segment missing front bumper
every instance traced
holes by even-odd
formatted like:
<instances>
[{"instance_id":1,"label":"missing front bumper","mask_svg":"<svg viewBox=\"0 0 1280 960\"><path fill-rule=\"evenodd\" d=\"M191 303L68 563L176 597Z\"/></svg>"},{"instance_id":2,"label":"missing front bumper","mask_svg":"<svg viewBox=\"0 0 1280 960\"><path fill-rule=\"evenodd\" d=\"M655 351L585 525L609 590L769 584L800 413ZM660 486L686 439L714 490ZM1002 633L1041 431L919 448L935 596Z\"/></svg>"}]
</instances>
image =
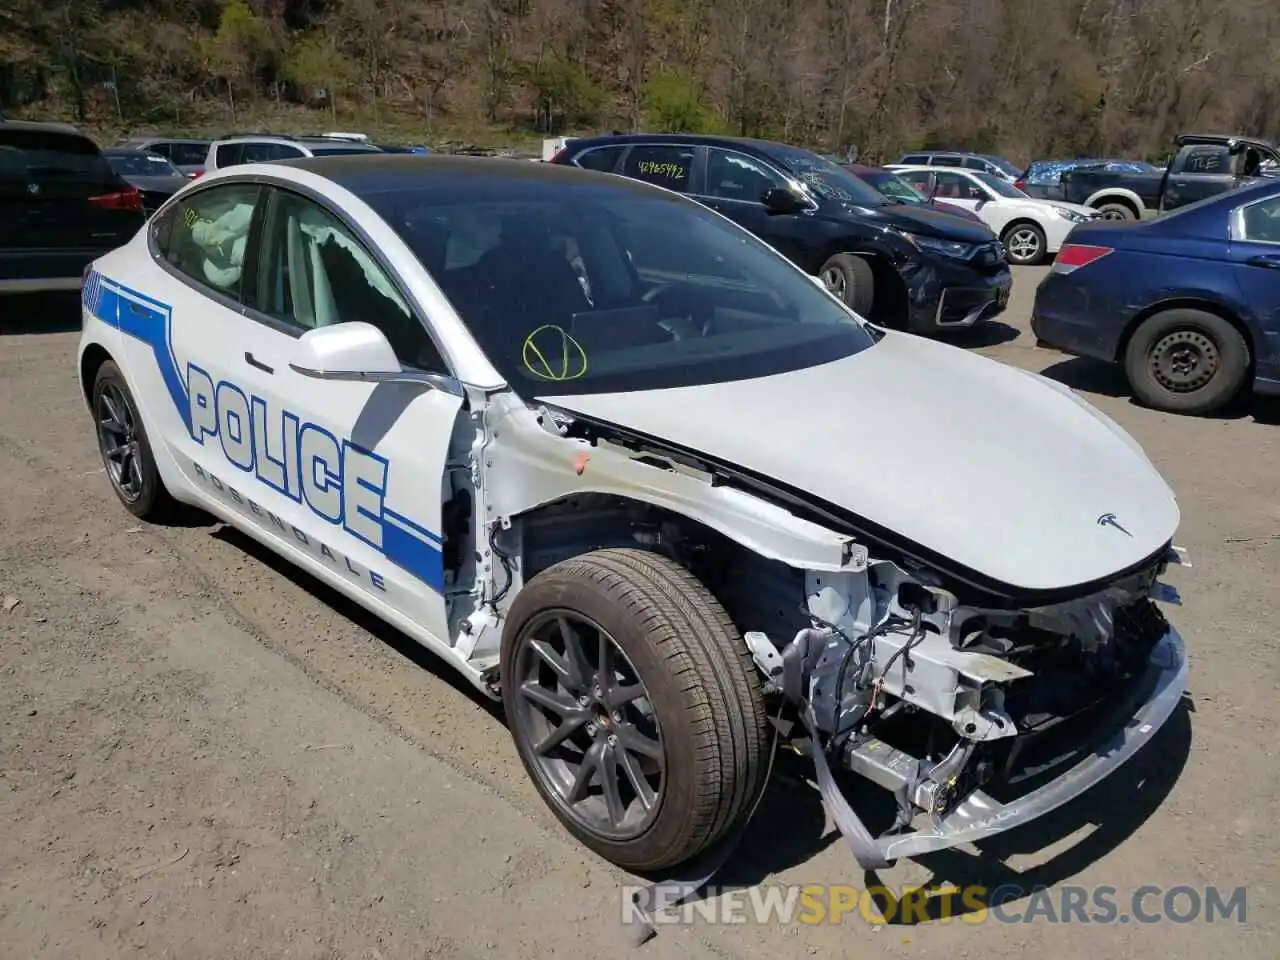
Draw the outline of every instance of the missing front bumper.
<instances>
[{"instance_id":1,"label":"missing front bumper","mask_svg":"<svg viewBox=\"0 0 1280 960\"><path fill-rule=\"evenodd\" d=\"M922 814L915 819L923 823L913 831L874 838L839 791L822 750L815 743L814 754L820 792L862 869L878 869L900 858L921 855L981 840L1029 822L1075 799L1116 770L1150 741L1175 710L1186 687L1187 661L1184 643L1176 630L1169 628L1154 646L1137 689L1142 691L1141 700L1122 726L1068 770L1038 788L1002 803L978 788L940 817ZM910 789L915 760L887 746L862 743L848 765L857 773L892 791Z\"/></svg>"}]
</instances>

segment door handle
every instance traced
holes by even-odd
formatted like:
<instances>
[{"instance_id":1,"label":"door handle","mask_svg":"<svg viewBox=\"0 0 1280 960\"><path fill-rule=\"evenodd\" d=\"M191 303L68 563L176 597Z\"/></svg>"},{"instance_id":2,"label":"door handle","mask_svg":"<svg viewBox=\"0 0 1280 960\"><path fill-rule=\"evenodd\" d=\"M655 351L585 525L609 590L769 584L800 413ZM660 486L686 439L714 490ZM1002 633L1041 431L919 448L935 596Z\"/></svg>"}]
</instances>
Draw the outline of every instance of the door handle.
<instances>
[{"instance_id":1,"label":"door handle","mask_svg":"<svg viewBox=\"0 0 1280 960\"><path fill-rule=\"evenodd\" d=\"M1274 254L1261 254L1250 257L1245 261L1248 265L1271 269L1280 269L1280 255Z\"/></svg>"},{"instance_id":2,"label":"door handle","mask_svg":"<svg viewBox=\"0 0 1280 960\"><path fill-rule=\"evenodd\" d=\"M246 363L268 374L275 373L272 367L256 359L251 352L246 351L244 354L244 359Z\"/></svg>"}]
</instances>

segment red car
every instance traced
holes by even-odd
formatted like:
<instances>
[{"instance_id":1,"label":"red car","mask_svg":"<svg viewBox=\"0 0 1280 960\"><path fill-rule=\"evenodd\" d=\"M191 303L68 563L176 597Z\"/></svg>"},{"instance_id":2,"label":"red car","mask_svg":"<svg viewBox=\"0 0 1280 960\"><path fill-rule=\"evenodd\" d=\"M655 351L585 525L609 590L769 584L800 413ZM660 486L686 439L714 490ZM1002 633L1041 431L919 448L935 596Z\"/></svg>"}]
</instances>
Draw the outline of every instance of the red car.
<instances>
[{"instance_id":1,"label":"red car","mask_svg":"<svg viewBox=\"0 0 1280 960\"><path fill-rule=\"evenodd\" d=\"M909 183L890 170L883 167L857 164L844 164L847 170L885 197L907 204L921 204L930 205L943 212L981 223L983 222L979 217L967 209L938 200L931 201L918 191Z\"/></svg>"}]
</instances>

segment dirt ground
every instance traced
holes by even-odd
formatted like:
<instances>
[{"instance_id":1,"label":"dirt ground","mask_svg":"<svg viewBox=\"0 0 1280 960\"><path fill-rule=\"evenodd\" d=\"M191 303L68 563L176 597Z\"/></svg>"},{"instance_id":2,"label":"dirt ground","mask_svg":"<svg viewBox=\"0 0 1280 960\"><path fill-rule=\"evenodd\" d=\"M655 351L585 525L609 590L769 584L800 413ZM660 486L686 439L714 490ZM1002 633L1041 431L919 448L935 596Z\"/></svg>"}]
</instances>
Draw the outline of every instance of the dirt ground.
<instances>
[{"instance_id":1,"label":"dirt ground","mask_svg":"<svg viewBox=\"0 0 1280 960\"><path fill-rule=\"evenodd\" d=\"M454 682L447 668L311 580L219 524L158 528L136 524L110 494L75 380L76 305L23 299L0 302L0 738L0 957L348 958L605 956L623 953L618 886L633 881L569 841L527 782L498 714ZM838 925L720 925L701 921L664 930L635 956L772 957L815 954L858 957L993 957L1274 958L1280 955L1280 840L1275 720L1280 592L1280 405L1248 401L1226 418L1197 419L1159 414L1133 406L1107 368L1035 348L1025 320L1041 270L1022 270L1008 315L969 338L966 346L1050 375L1082 391L1136 435L1179 494L1191 568L1170 574L1185 603L1170 614L1186 636L1192 660L1188 702L1144 753L1069 809L976 851L957 851L900 864L873 879L885 884L1110 885L1121 905L1141 885L1247 887L1247 922L1136 924L967 923L869 924L855 913ZM867 884L800 779L779 777L721 883Z\"/></svg>"}]
</instances>

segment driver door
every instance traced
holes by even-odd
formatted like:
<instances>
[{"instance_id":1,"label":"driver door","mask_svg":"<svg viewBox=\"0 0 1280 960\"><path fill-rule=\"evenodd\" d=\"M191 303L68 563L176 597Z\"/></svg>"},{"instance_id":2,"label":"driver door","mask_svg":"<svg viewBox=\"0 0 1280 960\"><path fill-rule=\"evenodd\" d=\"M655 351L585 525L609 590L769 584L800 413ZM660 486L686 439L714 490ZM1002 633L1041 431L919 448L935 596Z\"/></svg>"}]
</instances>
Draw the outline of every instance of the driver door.
<instances>
[{"instance_id":1,"label":"driver door","mask_svg":"<svg viewBox=\"0 0 1280 960\"><path fill-rule=\"evenodd\" d=\"M246 313L257 320L263 333L254 340L252 361L261 395L248 398L254 430L264 430L256 473L283 523L257 517L262 529L400 613L447 644L449 640L445 586L443 503L449 496L446 462L462 399L419 384L349 382L315 379L299 373L289 366L298 337L316 327L354 321L368 322L381 330L406 368L451 375L420 316L396 276L336 211L308 196L269 186L256 273L245 286Z\"/></svg>"},{"instance_id":2,"label":"driver door","mask_svg":"<svg viewBox=\"0 0 1280 960\"><path fill-rule=\"evenodd\" d=\"M814 273L820 265L813 263L811 218L809 210L783 213L768 211L761 199L766 191L773 188L788 188L788 179L761 159L735 151L710 146L706 150L706 171L702 194L698 200L752 232L798 265Z\"/></svg>"}]
</instances>

